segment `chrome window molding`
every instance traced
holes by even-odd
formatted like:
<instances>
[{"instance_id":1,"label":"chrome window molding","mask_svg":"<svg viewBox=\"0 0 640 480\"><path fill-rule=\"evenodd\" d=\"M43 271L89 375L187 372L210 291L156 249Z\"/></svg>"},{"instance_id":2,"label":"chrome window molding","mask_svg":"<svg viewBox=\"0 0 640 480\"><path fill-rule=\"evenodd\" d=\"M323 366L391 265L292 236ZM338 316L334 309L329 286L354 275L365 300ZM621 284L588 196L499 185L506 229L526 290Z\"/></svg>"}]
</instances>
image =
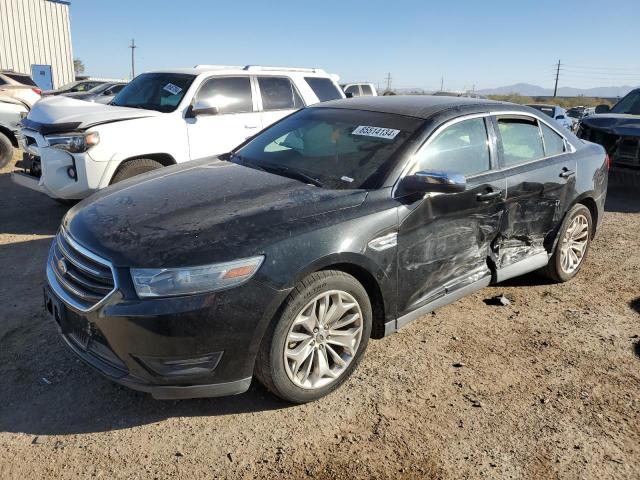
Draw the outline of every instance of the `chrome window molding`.
<instances>
[{"instance_id":1,"label":"chrome window molding","mask_svg":"<svg viewBox=\"0 0 640 480\"><path fill-rule=\"evenodd\" d=\"M118 290L118 283L116 273L114 267L110 262L87 249L72 239L62 227L59 232L64 238L65 241L81 254L102 265L109 268L112 275L114 286L112 290L108 293L97 303L88 307L80 303L65 291L61 285L53 268L52 262L54 254L54 250L57 239L57 235L54 239L50 248L48 258L46 270L46 274L49 285L59 299L72 308L84 313L88 313L97 310L111 299L111 298Z\"/></svg>"}]
</instances>

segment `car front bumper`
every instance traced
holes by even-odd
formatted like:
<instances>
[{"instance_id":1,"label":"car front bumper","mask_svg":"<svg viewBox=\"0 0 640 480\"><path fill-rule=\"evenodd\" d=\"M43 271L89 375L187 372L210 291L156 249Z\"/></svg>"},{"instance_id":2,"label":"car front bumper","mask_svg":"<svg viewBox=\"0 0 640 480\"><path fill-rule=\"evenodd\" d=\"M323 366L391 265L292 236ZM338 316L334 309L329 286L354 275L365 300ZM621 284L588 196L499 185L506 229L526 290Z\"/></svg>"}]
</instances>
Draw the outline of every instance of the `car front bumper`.
<instances>
[{"instance_id":1,"label":"car front bumper","mask_svg":"<svg viewBox=\"0 0 640 480\"><path fill-rule=\"evenodd\" d=\"M85 362L113 381L133 389L150 393L156 399L177 399L231 395L245 392L251 384L255 359L263 334L288 292L275 289L255 280L236 288L206 294L171 298L143 299L133 298L131 282L129 278L119 278L119 288L94 310L82 311L65 301L65 294L55 293L62 287L48 274L48 283L44 293L46 310L56 324L67 346ZM128 277L128 269L118 269L118 275Z\"/></svg>"}]
</instances>

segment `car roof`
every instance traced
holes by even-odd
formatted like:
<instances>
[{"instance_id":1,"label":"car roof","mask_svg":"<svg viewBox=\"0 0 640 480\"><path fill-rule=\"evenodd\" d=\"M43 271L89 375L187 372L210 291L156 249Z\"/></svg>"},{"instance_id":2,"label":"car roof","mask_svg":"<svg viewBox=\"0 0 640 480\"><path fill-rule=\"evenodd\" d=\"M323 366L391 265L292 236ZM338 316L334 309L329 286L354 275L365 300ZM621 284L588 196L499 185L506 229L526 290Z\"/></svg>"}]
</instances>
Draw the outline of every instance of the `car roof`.
<instances>
[{"instance_id":1,"label":"car roof","mask_svg":"<svg viewBox=\"0 0 640 480\"><path fill-rule=\"evenodd\" d=\"M334 77L334 76L319 68L285 67L276 67L252 65L240 66L218 65L196 65L195 67L183 68L175 68L149 71L144 73L169 73L198 75L208 73L218 73L222 75L226 75L230 74L237 75L253 75L257 74L264 75L303 74L306 76L311 76Z\"/></svg>"},{"instance_id":2,"label":"car roof","mask_svg":"<svg viewBox=\"0 0 640 480\"><path fill-rule=\"evenodd\" d=\"M341 108L395 114L414 117L423 119L427 119L435 115L448 110L469 113L488 111L493 109L504 110L506 106L511 110L517 110L528 111L524 106L496 101L463 97L420 95L398 95L396 96L372 96L330 101L314 105L310 108Z\"/></svg>"}]
</instances>

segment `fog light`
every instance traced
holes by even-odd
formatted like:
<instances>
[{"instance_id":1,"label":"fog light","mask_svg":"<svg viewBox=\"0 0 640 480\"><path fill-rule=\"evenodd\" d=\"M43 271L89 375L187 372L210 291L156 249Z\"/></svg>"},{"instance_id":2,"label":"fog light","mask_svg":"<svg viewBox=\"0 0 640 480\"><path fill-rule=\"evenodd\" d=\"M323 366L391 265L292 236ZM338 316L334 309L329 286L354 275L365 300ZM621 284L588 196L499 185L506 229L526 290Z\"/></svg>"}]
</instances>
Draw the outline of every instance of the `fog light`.
<instances>
[{"instance_id":1,"label":"fog light","mask_svg":"<svg viewBox=\"0 0 640 480\"><path fill-rule=\"evenodd\" d=\"M205 354L187 358L181 357L136 357L140 363L154 374L166 377L183 376L193 376L211 374L218 364L222 356L223 352L213 352L215 353Z\"/></svg>"},{"instance_id":2,"label":"fog light","mask_svg":"<svg viewBox=\"0 0 640 480\"><path fill-rule=\"evenodd\" d=\"M67 172L68 175L71 179L76 180L77 176L77 173L75 167L71 166L72 167L68 167Z\"/></svg>"}]
</instances>

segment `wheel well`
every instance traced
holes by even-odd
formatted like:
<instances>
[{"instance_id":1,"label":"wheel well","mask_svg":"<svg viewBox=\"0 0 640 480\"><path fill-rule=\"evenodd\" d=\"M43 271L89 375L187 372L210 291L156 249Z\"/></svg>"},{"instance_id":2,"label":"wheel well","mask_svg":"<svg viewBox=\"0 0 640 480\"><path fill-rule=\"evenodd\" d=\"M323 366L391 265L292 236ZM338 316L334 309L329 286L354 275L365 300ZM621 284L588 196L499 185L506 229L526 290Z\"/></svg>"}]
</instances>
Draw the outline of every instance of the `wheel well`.
<instances>
[{"instance_id":1,"label":"wheel well","mask_svg":"<svg viewBox=\"0 0 640 480\"><path fill-rule=\"evenodd\" d=\"M321 270L338 270L353 276L361 283L367 292L371 301L373 318L372 319L373 324L371 338L380 338L384 337L385 308L383 296L378 283L374 276L366 269L355 264L343 263L326 266Z\"/></svg>"},{"instance_id":2,"label":"wheel well","mask_svg":"<svg viewBox=\"0 0 640 480\"><path fill-rule=\"evenodd\" d=\"M122 165L127 162L131 160L143 158L148 159L154 160L160 163L165 166L175 165L177 163L174 158L170 155L165 153L157 153L153 154L145 154L132 157L125 159L119 164Z\"/></svg>"},{"instance_id":3,"label":"wheel well","mask_svg":"<svg viewBox=\"0 0 640 480\"><path fill-rule=\"evenodd\" d=\"M591 197L586 197L582 199L577 203L584 205L589 209L592 219L592 223L593 227L592 232L592 239L595 234L596 227L598 224L598 211L596 203Z\"/></svg>"},{"instance_id":4,"label":"wheel well","mask_svg":"<svg viewBox=\"0 0 640 480\"><path fill-rule=\"evenodd\" d=\"M18 148L18 144L17 139L12 131L4 127L0 126L0 133L4 134L10 141L15 148Z\"/></svg>"}]
</instances>

